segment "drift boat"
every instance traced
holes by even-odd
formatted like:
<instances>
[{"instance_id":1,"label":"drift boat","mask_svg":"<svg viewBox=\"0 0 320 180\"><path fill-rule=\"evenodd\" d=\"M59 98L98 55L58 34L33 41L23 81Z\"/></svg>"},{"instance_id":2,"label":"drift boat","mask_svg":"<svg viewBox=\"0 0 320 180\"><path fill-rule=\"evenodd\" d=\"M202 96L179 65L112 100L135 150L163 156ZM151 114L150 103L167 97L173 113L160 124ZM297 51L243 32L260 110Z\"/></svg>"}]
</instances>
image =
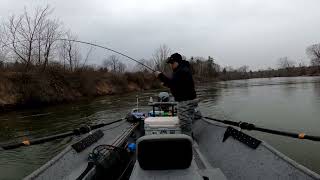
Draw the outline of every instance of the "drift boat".
<instances>
[{"instance_id":1,"label":"drift boat","mask_svg":"<svg viewBox=\"0 0 320 180\"><path fill-rule=\"evenodd\" d=\"M48 180L75 179L118 179L141 180L150 179L159 180L178 179L191 180L262 179L294 179L309 180L320 179L320 175L289 158L265 142L250 136L230 126L202 118L193 123L193 138L180 133L179 120L174 111L175 102L156 102L149 104L153 107L152 116L147 117L136 109L131 112L130 121L121 121L109 126L90 131L89 135L78 136L79 141L69 146L54 158L25 178L26 179L44 179ZM170 105L173 108L165 108L171 112L165 116L156 116L156 110Z\"/></svg>"}]
</instances>

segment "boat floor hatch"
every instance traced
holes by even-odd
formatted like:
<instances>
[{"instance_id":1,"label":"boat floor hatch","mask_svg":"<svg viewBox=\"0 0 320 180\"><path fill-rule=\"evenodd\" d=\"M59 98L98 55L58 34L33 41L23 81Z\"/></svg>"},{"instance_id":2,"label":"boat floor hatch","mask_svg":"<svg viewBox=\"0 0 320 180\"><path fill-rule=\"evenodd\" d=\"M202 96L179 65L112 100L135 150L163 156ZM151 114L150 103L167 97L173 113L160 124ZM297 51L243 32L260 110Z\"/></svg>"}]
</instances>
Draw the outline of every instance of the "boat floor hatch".
<instances>
[{"instance_id":1,"label":"boat floor hatch","mask_svg":"<svg viewBox=\"0 0 320 180\"><path fill-rule=\"evenodd\" d=\"M148 179L157 180L167 180L171 179L178 180L226 180L225 176L219 168L212 168L206 161L203 157L198 148L198 145L194 142L193 148L194 154L193 159L189 168L185 169L167 170L143 170L140 166L137 160L131 175L130 180L150 180Z\"/></svg>"}]
</instances>

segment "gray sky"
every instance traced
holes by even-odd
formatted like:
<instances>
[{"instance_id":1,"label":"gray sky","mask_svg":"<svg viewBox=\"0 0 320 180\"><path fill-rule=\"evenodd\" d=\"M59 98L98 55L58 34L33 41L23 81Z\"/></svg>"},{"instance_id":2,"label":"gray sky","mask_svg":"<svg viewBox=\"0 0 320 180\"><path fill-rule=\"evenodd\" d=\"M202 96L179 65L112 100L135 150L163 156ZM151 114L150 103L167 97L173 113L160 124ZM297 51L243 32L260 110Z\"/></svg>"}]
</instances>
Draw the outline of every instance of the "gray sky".
<instances>
[{"instance_id":1,"label":"gray sky","mask_svg":"<svg viewBox=\"0 0 320 180\"><path fill-rule=\"evenodd\" d=\"M257 69L277 66L276 62L279 57L287 56L293 60L309 62L305 54L306 47L312 44L320 42L320 0L280 0L274 1L266 0L147 0L51 0L0 0L0 17L5 19L8 15L22 11L25 5L29 10L36 6L48 4L55 9L54 16L59 18L65 25L78 35L79 39L99 43L123 52L135 58L150 58L154 50L161 44L166 44L175 52L179 52L187 57L194 56L213 56L219 64L224 66L229 65L235 67L243 65L249 65L251 69Z\"/></svg>"}]
</instances>

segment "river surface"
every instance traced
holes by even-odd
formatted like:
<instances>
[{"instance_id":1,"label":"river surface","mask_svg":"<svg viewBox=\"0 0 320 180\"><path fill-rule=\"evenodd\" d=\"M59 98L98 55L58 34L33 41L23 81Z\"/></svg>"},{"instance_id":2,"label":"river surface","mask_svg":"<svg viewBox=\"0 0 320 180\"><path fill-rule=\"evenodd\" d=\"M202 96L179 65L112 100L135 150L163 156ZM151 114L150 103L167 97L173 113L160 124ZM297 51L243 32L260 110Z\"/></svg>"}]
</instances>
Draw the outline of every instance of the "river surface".
<instances>
[{"instance_id":1,"label":"river surface","mask_svg":"<svg viewBox=\"0 0 320 180\"><path fill-rule=\"evenodd\" d=\"M297 77L293 78L282 78L260 79L243 80L209 83L198 85L197 90L198 96L200 100L199 108L203 114L212 117L237 121L246 121L263 127L298 132L320 136L320 77ZM5 113L0 114L0 143L14 140L19 141L29 138L35 138L64 132L78 127L83 124L88 124L111 121L121 118L136 105L136 95L138 95L140 100L140 105L146 104L150 96L157 96L158 90L149 91L122 95L101 97L90 101L85 101L71 104L48 107ZM71 137L43 144L6 151L0 151L0 179L21 179L42 165L51 158L57 154L72 141ZM279 136L256 132L247 132L258 138L266 141L277 149L293 159L316 172L320 173L320 142L314 142L306 140L298 140ZM148 107L142 106L143 110L148 110Z\"/></svg>"}]
</instances>

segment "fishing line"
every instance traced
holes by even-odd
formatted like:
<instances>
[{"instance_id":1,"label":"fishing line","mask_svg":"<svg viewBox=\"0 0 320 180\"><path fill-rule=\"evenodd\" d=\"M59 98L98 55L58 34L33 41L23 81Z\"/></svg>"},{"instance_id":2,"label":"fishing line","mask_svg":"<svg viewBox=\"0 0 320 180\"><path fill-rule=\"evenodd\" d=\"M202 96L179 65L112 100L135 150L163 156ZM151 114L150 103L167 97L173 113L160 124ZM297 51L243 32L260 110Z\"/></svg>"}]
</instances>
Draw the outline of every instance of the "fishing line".
<instances>
[{"instance_id":1,"label":"fishing line","mask_svg":"<svg viewBox=\"0 0 320 180\"><path fill-rule=\"evenodd\" d=\"M55 41L66 41L79 43L101 48L115 53L127 58L145 67L153 72L157 72L154 69L147 65L127 55L121 52L104 46L89 42L78 40L69 39L63 38L58 38L60 39L55 39ZM7 46L15 43L27 41L28 40L24 40L22 41L18 41L5 44L0 48L3 48ZM33 39L36 40L42 40L40 39Z\"/></svg>"}]
</instances>

